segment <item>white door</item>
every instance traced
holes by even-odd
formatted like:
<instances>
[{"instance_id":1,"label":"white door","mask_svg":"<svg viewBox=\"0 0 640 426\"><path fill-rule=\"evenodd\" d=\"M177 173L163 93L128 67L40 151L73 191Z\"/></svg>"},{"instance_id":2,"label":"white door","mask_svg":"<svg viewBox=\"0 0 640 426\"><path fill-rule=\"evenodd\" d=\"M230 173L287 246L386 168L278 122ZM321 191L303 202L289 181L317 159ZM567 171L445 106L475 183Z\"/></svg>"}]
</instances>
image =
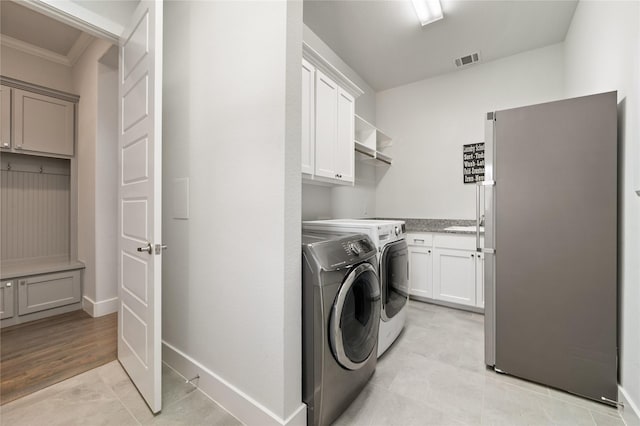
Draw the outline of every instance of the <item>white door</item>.
<instances>
[{"instance_id":1,"label":"white door","mask_svg":"<svg viewBox=\"0 0 640 426\"><path fill-rule=\"evenodd\" d=\"M120 42L119 97L120 118L119 159L119 291L120 303L118 329L118 358L153 412L159 412L161 408L161 186L161 126L162 2L141 1Z\"/></svg>"}]
</instances>

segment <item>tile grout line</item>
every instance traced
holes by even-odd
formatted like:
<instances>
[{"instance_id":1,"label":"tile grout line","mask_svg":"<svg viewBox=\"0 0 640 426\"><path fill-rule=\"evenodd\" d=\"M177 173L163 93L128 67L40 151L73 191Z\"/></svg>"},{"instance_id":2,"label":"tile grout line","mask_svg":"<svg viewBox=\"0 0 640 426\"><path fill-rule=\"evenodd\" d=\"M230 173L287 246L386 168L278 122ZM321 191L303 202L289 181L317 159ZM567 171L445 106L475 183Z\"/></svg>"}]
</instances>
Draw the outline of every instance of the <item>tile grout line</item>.
<instances>
[{"instance_id":1,"label":"tile grout line","mask_svg":"<svg viewBox=\"0 0 640 426\"><path fill-rule=\"evenodd\" d=\"M99 373L98 376L105 386L107 386L111 392L116 398L118 401L125 409L138 425L142 425L142 424L128 407L117 394L113 388L113 387L106 383L103 378ZM117 363L119 368L122 368L119 362L116 360ZM127 374L127 379L130 383L132 379L130 379ZM136 387L136 391L137 393L137 389Z\"/></svg>"}]
</instances>

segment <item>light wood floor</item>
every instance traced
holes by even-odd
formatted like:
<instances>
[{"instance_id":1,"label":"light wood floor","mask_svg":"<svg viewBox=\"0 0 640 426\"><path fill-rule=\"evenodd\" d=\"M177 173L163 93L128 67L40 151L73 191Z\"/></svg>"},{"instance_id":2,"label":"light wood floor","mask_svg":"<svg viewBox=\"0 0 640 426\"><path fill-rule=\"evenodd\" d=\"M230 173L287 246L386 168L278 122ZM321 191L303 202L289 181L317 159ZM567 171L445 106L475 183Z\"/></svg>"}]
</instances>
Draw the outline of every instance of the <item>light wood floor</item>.
<instances>
[{"instance_id":1,"label":"light wood floor","mask_svg":"<svg viewBox=\"0 0 640 426\"><path fill-rule=\"evenodd\" d=\"M117 356L117 313L97 318L93 318L84 311L80 310L28 323L5 328L0 331L0 405L34 392L76 375L115 360Z\"/></svg>"}]
</instances>

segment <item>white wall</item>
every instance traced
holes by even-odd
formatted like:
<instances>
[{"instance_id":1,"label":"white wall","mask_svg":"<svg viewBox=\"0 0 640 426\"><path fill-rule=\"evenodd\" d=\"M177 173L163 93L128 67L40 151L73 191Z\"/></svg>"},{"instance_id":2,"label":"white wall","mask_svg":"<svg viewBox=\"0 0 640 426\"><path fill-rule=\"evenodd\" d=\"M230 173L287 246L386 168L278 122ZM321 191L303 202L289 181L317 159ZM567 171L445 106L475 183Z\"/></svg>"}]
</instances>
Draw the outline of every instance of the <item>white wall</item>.
<instances>
[{"instance_id":1,"label":"white wall","mask_svg":"<svg viewBox=\"0 0 640 426\"><path fill-rule=\"evenodd\" d=\"M356 99L355 108L355 113L359 115L370 123L375 124L376 120L376 102L374 89L363 79L346 63L321 39L308 27L303 24L303 40L321 55L330 63L364 91L364 93Z\"/></svg>"},{"instance_id":2,"label":"white wall","mask_svg":"<svg viewBox=\"0 0 640 426\"><path fill-rule=\"evenodd\" d=\"M356 160L356 182L354 187L348 186L321 186L304 183L302 187L302 208L303 220L308 220L332 218L371 217L375 216L375 166L360 162ZM355 112L370 123L376 124L376 101L374 89L364 80L309 28L304 24L303 31L303 40L318 52L330 63L362 89L364 93L356 99Z\"/></svg>"},{"instance_id":3,"label":"white wall","mask_svg":"<svg viewBox=\"0 0 640 426\"><path fill-rule=\"evenodd\" d=\"M563 44L559 44L526 52L499 60L473 66L466 69L377 93L377 125L394 138L394 145L390 149L394 164L379 178L376 194L376 215L381 217L475 219L475 185L462 184L462 145L484 141L484 119L486 112L559 99L563 97Z\"/></svg>"},{"instance_id":4,"label":"white wall","mask_svg":"<svg viewBox=\"0 0 640 426\"><path fill-rule=\"evenodd\" d=\"M640 70L638 65L640 44L639 34L640 8L638 2L582 1L578 5L565 41L565 84L567 97L578 96L614 90L618 90L619 135L620 151L620 223L619 255L621 259L619 270L620 329L620 383L626 398L634 404L637 410L640 405L640 200L634 189L634 179L639 167L639 115L638 81Z\"/></svg>"},{"instance_id":5,"label":"white wall","mask_svg":"<svg viewBox=\"0 0 640 426\"><path fill-rule=\"evenodd\" d=\"M3 45L0 48L0 74L27 82L62 91L69 92L73 92L72 76L70 67L43 59Z\"/></svg>"},{"instance_id":6,"label":"white wall","mask_svg":"<svg viewBox=\"0 0 640 426\"><path fill-rule=\"evenodd\" d=\"M117 190L117 127L115 119L117 108L117 78L106 76L104 66L98 62L113 45L103 40L95 39L87 48L72 69L73 85L73 92L80 95L77 112L77 130L76 155L78 178L78 258L85 263L83 287L83 308L95 317L117 311L117 281L113 271L116 264L116 247L113 240L117 227L115 211L117 207L113 193Z\"/></svg>"},{"instance_id":7,"label":"white wall","mask_svg":"<svg viewBox=\"0 0 640 426\"><path fill-rule=\"evenodd\" d=\"M304 422L305 408L301 401L301 316L300 255L301 179L300 175L302 2L211 2L165 2L164 19L163 120L163 237L169 248L163 256L163 337L165 349L186 365L197 366L202 388L239 418L249 424ZM175 178L189 178L189 219L175 219L173 206L178 200L172 190ZM180 372L189 372L175 363Z\"/></svg>"},{"instance_id":8,"label":"white wall","mask_svg":"<svg viewBox=\"0 0 640 426\"><path fill-rule=\"evenodd\" d=\"M98 95L95 180L95 210L96 302L104 302L118 298L117 257L117 232L118 202L117 198L118 154L118 123L117 119L118 109L118 78L117 47L112 46L110 50L116 52L116 60L115 67L101 63L98 64Z\"/></svg>"}]
</instances>

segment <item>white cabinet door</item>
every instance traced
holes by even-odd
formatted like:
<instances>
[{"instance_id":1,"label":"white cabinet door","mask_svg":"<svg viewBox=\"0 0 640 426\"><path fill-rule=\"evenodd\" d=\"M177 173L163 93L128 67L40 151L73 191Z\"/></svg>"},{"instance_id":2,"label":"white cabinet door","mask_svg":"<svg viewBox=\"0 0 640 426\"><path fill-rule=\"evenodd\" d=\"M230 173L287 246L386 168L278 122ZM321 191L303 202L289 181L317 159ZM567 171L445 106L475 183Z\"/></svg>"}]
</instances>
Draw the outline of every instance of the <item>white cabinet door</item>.
<instances>
[{"instance_id":1,"label":"white cabinet door","mask_svg":"<svg viewBox=\"0 0 640 426\"><path fill-rule=\"evenodd\" d=\"M11 93L12 89L6 86L0 86L0 148L5 149L11 149Z\"/></svg>"},{"instance_id":2,"label":"white cabinet door","mask_svg":"<svg viewBox=\"0 0 640 426\"><path fill-rule=\"evenodd\" d=\"M338 87L336 83L325 75L320 71L316 69L315 106L315 114L316 118L315 125L315 174L322 177L335 179L337 175L335 165L337 129L337 111L338 105L337 101Z\"/></svg>"},{"instance_id":3,"label":"white cabinet door","mask_svg":"<svg viewBox=\"0 0 640 426\"><path fill-rule=\"evenodd\" d=\"M18 89L13 89L13 119L14 149L32 152L73 156L74 152L74 103Z\"/></svg>"},{"instance_id":4,"label":"white cabinet door","mask_svg":"<svg viewBox=\"0 0 640 426\"><path fill-rule=\"evenodd\" d=\"M315 101L314 91L315 81L315 69L310 63L303 59L302 64L302 123L301 152L301 172L311 175L314 175L315 140L314 133L315 111L314 105Z\"/></svg>"},{"instance_id":5,"label":"white cabinet door","mask_svg":"<svg viewBox=\"0 0 640 426\"><path fill-rule=\"evenodd\" d=\"M484 298L485 300L484 291L484 255L480 254L476 254L476 306L484 309Z\"/></svg>"},{"instance_id":6,"label":"white cabinet door","mask_svg":"<svg viewBox=\"0 0 640 426\"><path fill-rule=\"evenodd\" d=\"M433 279L434 289L434 298L440 300L466 305L475 306L476 302L476 287L475 283L476 279L476 257L475 252L460 250L444 249L436 248L434 251Z\"/></svg>"},{"instance_id":7,"label":"white cabinet door","mask_svg":"<svg viewBox=\"0 0 640 426\"><path fill-rule=\"evenodd\" d=\"M355 150L354 141L355 137L354 98L339 86L338 91L338 105L337 128L336 151L336 159L335 161L337 178L342 181L349 182L354 182L354 160Z\"/></svg>"},{"instance_id":8,"label":"white cabinet door","mask_svg":"<svg viewBox=\"0 0 640 426\"><path fill-rule=\"evenodd\" d=\"M432 271L433 260L432 257L432 251L431 247L412 246L408 246L409 262L409 275L410 295L428 298L433 298Z\"/></svg>"}]
</instances>

